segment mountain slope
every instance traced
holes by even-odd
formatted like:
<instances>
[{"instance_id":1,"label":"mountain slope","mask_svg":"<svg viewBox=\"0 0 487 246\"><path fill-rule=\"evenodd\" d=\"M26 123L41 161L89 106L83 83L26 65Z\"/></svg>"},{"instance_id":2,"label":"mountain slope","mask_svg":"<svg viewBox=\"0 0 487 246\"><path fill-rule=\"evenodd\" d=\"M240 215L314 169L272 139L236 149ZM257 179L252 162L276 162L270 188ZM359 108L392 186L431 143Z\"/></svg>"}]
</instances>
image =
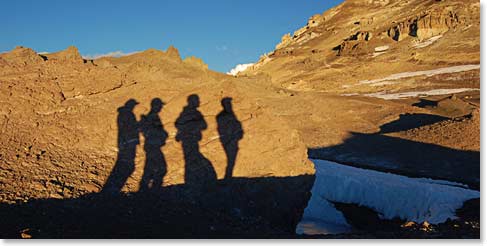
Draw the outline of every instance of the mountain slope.
<instances>
[{"instance_id":1,"label":"mountain slope","mask_svg":"<svg viewBox=\"0 0 487 246\"><path fill-rule=\"evenodd\" d=\"M480 64L480 6L478 1L450 1L422 0L402 1L396 0L386 1L348 0L322 14L311 17L306 26L296 31L292 36L288 34L283 37L281 43L277 45L275 50L264 56L252 67L240 75L253 75L261 73L271 76L273 84L292 90L323 90L342 93L369 92L384 90L398 90L397 86L385 84L374 86L363 86L359 81L383 78L393 74L469 64ZM402 90L421 87L402 85ZM478 70L475 75L478 79Z\"/></svg>"}]
</instances>

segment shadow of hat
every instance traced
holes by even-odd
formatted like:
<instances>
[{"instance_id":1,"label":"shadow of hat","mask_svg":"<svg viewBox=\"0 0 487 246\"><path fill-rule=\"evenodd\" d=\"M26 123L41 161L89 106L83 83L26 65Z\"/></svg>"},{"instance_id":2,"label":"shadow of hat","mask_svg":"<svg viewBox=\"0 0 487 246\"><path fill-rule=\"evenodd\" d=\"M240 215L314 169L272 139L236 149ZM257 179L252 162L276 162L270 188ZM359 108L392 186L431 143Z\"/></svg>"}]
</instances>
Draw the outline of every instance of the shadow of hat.
<instances>
[{"instance_id":1,"label":"shadow of hat","mask_svg":"<svg viewBox=\"0 0 487 246\"><path fill-rule=\"evenodd\" d=\"M137 105L138 104L140 103L138 102L134 99L131 99L127 101L124 106L127 107L133 107Z\"/></svg>"}]
</instances>

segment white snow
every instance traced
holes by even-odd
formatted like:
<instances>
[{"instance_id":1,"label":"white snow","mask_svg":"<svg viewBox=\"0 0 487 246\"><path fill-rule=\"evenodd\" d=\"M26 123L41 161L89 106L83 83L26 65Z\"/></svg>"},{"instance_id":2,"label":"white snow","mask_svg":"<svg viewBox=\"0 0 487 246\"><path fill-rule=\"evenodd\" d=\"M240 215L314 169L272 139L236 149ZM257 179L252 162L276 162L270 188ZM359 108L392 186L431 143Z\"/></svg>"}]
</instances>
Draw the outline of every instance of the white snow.
<instances>
[{"instance_id":1,"label":"white snow","mask_svg":"<svg viewBox=\"0 0 487 246\"><path fill-rule=\"evenodd\" d=\"M231 75L235 76L240 72L244 71L251 66L255 64L253 63L250 63L246 64L239 64L234 68L232 69L226 74Z\"/></svg>"},{"instance_id":2,"label":"white snow","mask_svg":"<svg viewBox=\"0 0 487 246\"><path fill-rule=\"evenodd\" d=\"M430 70L419 71L409 72L405 72L401 73L393 74L384 78L371 80L364 80L358 82L361 84L372 84L380 82L395 80L412 77L421 76L427 76L429 77L441 74L452 73L467 71L471 70L480 69L480 64L474 64L472 65L464 65L447 67Z\"/></svg>"},{"instance_id":3,"label":"white snow","mask_svg":"<svg viewBox=\"0 0 487 246\"><path fill-rule=\"evenodd\" d=\"M366 94L364 96L380 98L388 100L401 99L415 97L422 97L438 95L443 95L454 94L469 91L480 91L480 89L474 88L458 88L454 89L436 89L425 91L418 91L404 92L394 93L378 92L374 93Z\"/></svg>"},{"instance_id":4,"label":"white snow","mask_svg":"<svg viewBox=\"0 0 487 246\"><path fill-rule=\"evenodd\" d=\"M379 216L384 219L392 219L398 217L405 220L420 223L427 221L433 224L445 222L449 218L454 220L456 209L460 208L466 200L480 197L480 191L466 189L464 185L453 182L423 178L411 178L399 175L351 167L328 161L320 160L313 160L316 170L316 179L312 191L312 195L301 221L295 230L299 234L325 234L347 232L352 228L346 221L342 213L334 208L330 202L352 203L368 207L378 212Z\"/></svg>"},{"instance_id":5,"label":"white snow","mask_svg":"<svg viewBox=\"0 0 487 246\"><path fill-rule=\"evenodd\" d=\"M389 46L387 45L383 46L379 46L374 48L375 52L381 52L385 51L389 49Z\"/></svg>"},{"instance_id":6,"label":"white snow","mask_svg":"<svg viewBox=\"0 0 487 246\"><path fill-rule=\"evenodd\" d=\"M418 48L423 48L428 46L432 44L441 38L442 38L443 35L438 35L433 37L432 37L422 42L417 43L413 45L413 47Z\"/></svg>"}]
</instances>

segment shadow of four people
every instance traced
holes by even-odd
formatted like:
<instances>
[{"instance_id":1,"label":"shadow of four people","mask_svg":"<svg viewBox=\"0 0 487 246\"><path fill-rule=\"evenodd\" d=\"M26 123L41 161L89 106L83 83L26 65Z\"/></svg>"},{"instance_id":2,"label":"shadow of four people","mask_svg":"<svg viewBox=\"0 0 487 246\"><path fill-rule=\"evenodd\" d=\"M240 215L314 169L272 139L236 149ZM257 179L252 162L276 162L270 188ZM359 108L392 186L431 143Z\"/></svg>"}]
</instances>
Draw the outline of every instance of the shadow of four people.
<instances>
[{"instance_id":1,"label":"shadow of four people","mask_svg":"<svg viewBox=\"0 0 487 246\"><path fill-rule=\"evenodd\" d=\"M146 158L143 175L141 179L139 192L144 192L161 189L163 183L163 179L167 172L167 164L161 149L166 143L168 136L159 114L165 104L160 98L154 98L151 103L150 113L141 116L141 120L138 122L133 111L138 102L133 99L128 100L125 105L119 108L117 120L118 128L118 147L119 151L115 165L101 192L110 193L119 193L135 169L136 146L140 144L139 132L145 137L144 150ZM187 97L187 103L175 123L176 131L176 141L181 143L185 162L185 186L203 187L216 183L217 175L212 164L200 151L199 143L202 139L202 131L209 128L202 113L198 110L200 103L199 96L194 94ZM227 157L227 165L224 179L231 179L238 150L238 142L243 136L242 125L233 112L232 99L227 97L221 100L223 110L216 116L219 136Z\"/></svg>"}]
</instances>

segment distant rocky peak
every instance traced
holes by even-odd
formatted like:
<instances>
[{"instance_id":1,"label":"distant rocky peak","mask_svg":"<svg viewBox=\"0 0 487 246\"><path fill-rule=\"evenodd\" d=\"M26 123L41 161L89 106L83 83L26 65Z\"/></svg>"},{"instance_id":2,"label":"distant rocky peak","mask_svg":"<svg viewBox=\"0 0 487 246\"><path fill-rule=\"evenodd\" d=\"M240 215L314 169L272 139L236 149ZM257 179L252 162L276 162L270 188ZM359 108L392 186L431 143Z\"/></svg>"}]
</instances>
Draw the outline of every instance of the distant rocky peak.
<instances>
[{"instance_id":1,"label":"distant rocky peak","mask_svg":"<svg viewBox=\"0 0 487 246\"><path fill-rule=\"evenodd\" d=\"M33 56L38 54L33 50L34 49L24 47L22 46L17 46L9 53L23 56Z\"/></svg>"},{"instance_id":2,"label":"distant rocky peak","mask_svg":"<svg viewBox=\"0 0 487 246\"><path fill-rule=\"evenodd\" d=\"M171 45L166 51L167 52L165 52L168 57L176 59L180 61L181 61L181 59L178 49Z\"/></svg>"},{"instance_id":3,"label":"distant rocky peak","mask_svg":"<svg viewBox=\"0 0 487 246\"><path fill-rule=\"evenodd\" d=\"M203 70L207 70L208 69L208 65L204 63L204 61L202 59L193 56L185 58L183 62L188 65L199 68Z\"/></svg>"},{"instance_id":4,"label":"distant rocky peak","mask_svg":"<svg viewBox=\"0 0 487 246\"><path fill-rule=\"evenodd\" d=\"M39 55L38 56L37 52L30 48L28 48L21 46L17 46L11 51L6 53L0 54L0 57L6 61L10 64L22 64L24 65L38 63L43 62L43 58Z\"/></svg>"},{"instance_id":5,"label":"distant rocky peak","mask_svg":"<svg viewBox=\"0 0 487 246\"><path fill-rule=\"evenodd\" d=\"M57 52L44 55L46 56L48 60L53 61L60 61L67 62L82 63L83 59L77 48L74 46L69 46L67 49Z\"/></svg>"}]
</instances>

